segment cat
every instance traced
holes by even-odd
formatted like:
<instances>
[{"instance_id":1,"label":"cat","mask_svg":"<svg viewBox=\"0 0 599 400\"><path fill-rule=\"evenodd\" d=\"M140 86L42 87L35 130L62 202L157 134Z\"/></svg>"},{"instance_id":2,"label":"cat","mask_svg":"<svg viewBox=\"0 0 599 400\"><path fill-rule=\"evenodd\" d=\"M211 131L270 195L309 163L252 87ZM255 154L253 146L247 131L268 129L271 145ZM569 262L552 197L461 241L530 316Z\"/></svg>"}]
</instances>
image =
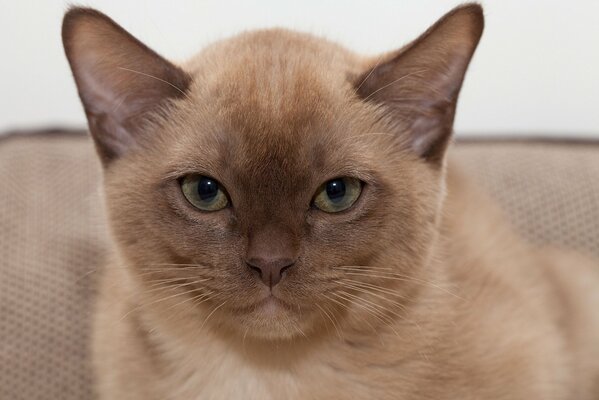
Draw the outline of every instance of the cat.
<instances>
[{"instance_id":1,"label":"cat","mask_svg":"<svg viewBox=\"0 0 599 400\"><path fill-rule=\"evenodd\" d=\"M94 322L93 359L100 399L599 399L599 277L591 262L578 256L534 249L515 235L491 201L459 172L459 161L447 156L460 86L484 28L482 7L467 3L449 12L417 39L396 51L374 57L363 57L325 39L281 29L251 31L211 45L180 66L162 58L100 12L86 8L71 8L64 18L62 38L103 169L105 202L115 249L103 273Z\"/></svg>"}]
</instances>

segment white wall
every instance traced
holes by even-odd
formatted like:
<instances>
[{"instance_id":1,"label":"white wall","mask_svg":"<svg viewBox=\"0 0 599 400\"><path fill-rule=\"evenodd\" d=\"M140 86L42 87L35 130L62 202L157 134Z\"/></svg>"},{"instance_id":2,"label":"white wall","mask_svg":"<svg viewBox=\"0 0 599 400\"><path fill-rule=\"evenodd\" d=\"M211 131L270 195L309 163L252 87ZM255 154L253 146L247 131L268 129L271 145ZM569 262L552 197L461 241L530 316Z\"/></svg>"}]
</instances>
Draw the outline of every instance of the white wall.
<instances>
[{"instance_id":1,"label":"white wall","mask_svg":"<svg viewBox=\"0 0 599 400\"><path fill-rule=\"evenodd\" d=\"M599 137L599 0L576 0L568 1L484 0L486 27L481 44L473 62L462 94L456 125L458 132L563 134ZM100 9L166 57L176 59L187 57L209 42L245 29L272 26L285 26L324 35L362 52L373 53L398 47L413 38L460 1L423 0L353 1L304 0L300 1L267 0L261 1L163 1L88 0L82 3ZM59 0L0 0L0 129L54 125L83 126L84 118L61 46L60 37L61 17L70 2Z\"/></svg>"}]
</instances>

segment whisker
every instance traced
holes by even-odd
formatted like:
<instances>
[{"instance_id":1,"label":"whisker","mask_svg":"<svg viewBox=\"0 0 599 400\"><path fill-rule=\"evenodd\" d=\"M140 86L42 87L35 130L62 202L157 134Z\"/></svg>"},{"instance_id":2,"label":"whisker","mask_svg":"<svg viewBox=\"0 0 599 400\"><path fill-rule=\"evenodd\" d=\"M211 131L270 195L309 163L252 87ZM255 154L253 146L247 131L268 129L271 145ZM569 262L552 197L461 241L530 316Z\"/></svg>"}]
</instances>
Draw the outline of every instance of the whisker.
<instances>
[{"instance_id":1,"label":"whisker","mask_svg":"<svg viewBox=\"0 0 599 400\"><path fill-rule=\"evenodd\" d=\"M146 279L149 284L145 287L147 285L141 285L143 293L150 293L157 290L163 290L171 288L177 287L177 285L169 285L169 283L174 283L178 281L187 281L188 277L174 277L172 278ZM119 281L113 282L109 284L108 288L113 288L123 284ZM190 284L187 282L181 282L185 285ZM151 289L155 287L157 289Z\"/></svg>"},{"instance_id":2,"label":"whisker","mask_svg":"<svg viewBox=\"0 0 599 400\"><path fill-rule=\"evenodd\" d=\"M208 293L201 294L194 296L188 298L180 302L170 306L168 309L175 309L180 306L190 301L194 302L194 305L201 304L201 301L200 303L196 303L196 301L201 300L209 296L214 293L213 291L209 291Z\"/></svg>"},{"instance_id":3,"label":"whisker","mask_svg":"<svg viewBox=\"0 0 599 400\"><path fill-rule=\"evenodd\" d=\"M408 311L406 306L399 302L371 292L363 288L353 284L349 284L348 286L353 289L366 294L371 295L391 303L396 306L402 310L406 312ZM409 320L404 316L394 313L390 310L385 309L386 311L391 312L395 315L402 320L408 322L406 323L414 324L422 335L424 333L423 329L417 321L413 320ZM396 296L397 294L391 291L384 291ZM373 289L381 289L374 285ZM366 301L365 298L361 300ZM355 281L361 284L361 282Z\"/></svg>"},{"instance_id":4,"label":"whisker","mask_svg":"<svg viewBox=\"0 0 599 400\"><path fill-rule=\"evenodd\" d=\"M438 285L433 282L428 281L418 278L409 276L394 272L375 271L375 273L371 273L365 268L360 270L340 267L335 268L343 270L345 269L344 273L348 275L362 276L367 277L402 281L411 282L428 286L436 288L445 292L459 299L464 300L463 298L448 289Z\"/></svg>"},{"instance_id":5,"label":"whisker","mask_svg":"<svg viewBox=\"0 0 599 400\"><path fill-rule=\"evenodd\" d=\"M159 279L165 279L174 278L176 277L171 275L177 272L185 272L191 274L196 270L176 270L168 271L160 270L156 270L154 271L147 271L143 273L135 273L135 276L138 277L143 278L151 282L155 281ZM171 273L170 277L161 278L160 275L162 273ZM188 274L187 276L183 276L179 277L179 279L183 279L191 277ZM152 278L152 276L156 276L156 278Z\"/></svg>"},{"instance_id":6,"label":"whisker","mask_svg":"<svg viewBox=\"0 0 599 400\"><path fill-rule=\"evenodd\" d=\"M183 283L175 285L166 285L161 282L155 284L148 286L152 289L147 290L143 290L144 294L155 292L160 290L173 289L173 290L182 288L211 280L212 279L200 279L202 280L197 280Z\"/></svg>"},{"instance_id":7,"label":"whisker","mask_svg":"<svg viewBox=\"0 0 599 400\"><path fill-rule=\"evenodd\" d=\"M366 76L356 88L354 91L354 94L357 95L359 90L373 73L380 64L383 59L383 57L380 57L370 71Z\"/></svg>"},{"instance_id":8,"label":"whisker","mask_svg":"<svg viewBox=\"0 0 599 400\"><path fill-rule=\"evenodd\" d=\"M372 132L370 133L365 133L357 135L352 135L342 138L339 142L339 144L345 144L349 142L353 144L355 142L359 140L365 140L370 139L371 141L373 136L380 137L388 137L392 139L396 139L397 135L391 133L383 132Z\"/></svg>"},{"instance_id":9,"label":"whisker","mask_svg":"<svg viewBox=\"0 0 599 400\"><path fill-rule=\"evenodd\" d=\"M298 323L296 323L298 322L294 323L295 329L297 329L304 338L308 339L308 337L305 333L300 327Z\"/></svg>"},{"instance_id":10,"label":"whisker","mask_svg":"<svg viewBox=\"0 0 599 400\"><path fill-rule=\"evenodd\" d=\"M166 284L187 279L187 277L173 277L171 278L147 279L148 282L153 284L148 286L151 286L149 287L156 286L156 284ZM204 278L207 279L209 278Z\"/></svg>"},{"instance_id":11,"label":"whisker","mask_svg":"<svg viewBox=\"0 0 599 400\"><path fill-rule=\"evenodd\" d=\"M249 327L246 327L246 328L243 335L242 340L242 349L244 354L247 354L245 345L246 337L248 333L249 329Z\"/></svg>"},{"instance_id":12,"label":"whisker","mask_svg":"<svg viewBox=\"0 0 599 400\"><path fill-rule=\"evenodd\" d=\"M380 135L385 136L396 137L397 135L393 133L385 132L368 132L360 135L358 136L375 136Z\"/></svg>"},{"instance_id":13,"label":"whisker","mask_svg":"<svg viewBox=\"0 0 599 400\"><path fill-rule=\"evenodd\" d=\"M211 267L210 265L193 263L153 263L151 264L147 264L145 265L158 266L177 266L196 267Z\"/></svg>"},{"instance_id":14,"label":"whisker","mask_svg":"<svg viewBox=\"0 0 599 400\"><path fill-rule=\"evenodd\" d=\"M380 320L386 323L391 323L392 319L380 311L375 308L371 306L357 301L362 299L356 296L353 298L347 296L347 292L338 292L332 294L337 297L353 303L370 312L373 316L377 316Z\"/></svg>"},{"instance_id":15,"label":"whisker","mask_svg":"<svg viewBox=\"0 0 599 400\"><path fill-rule=\"evenodd\" d=\"M407 310L406 306L397 301L388 298L376 293L371 292L371 291L366 288L353 284L347 284L347 288L348 287L359 292L372 296L376 297L392 304L405 311ZM397 316L401 318L403 317L399 316Z\"/></svg>"},{"instance_id":16,"label":"whisker","mask_svg":"<svg viewBox=\"0 0 599 400\"><path fill-rule=\"evenodd\" d=\"M89 271L83 274L76 278L75 282L73 283L77 284L80 284L81 282L82 281L89 276L94 273L97 272L97 269L96 269Z\"/></svg>"},{"instance_id":17,"label":"whisker","mask_svg":"<svg viewBox=\"0 0 599 400\"><path fill-rule=\"evenodd\" d=\"M108 264L88 271L78 277L76 282L83 279L91 274L95 273L102 270L109 269L123 269L125 270L130 269L133 267L140 267L142 271L146 271L141 273L136 273L136 275L142 276L147 273L148 274L164 271L191 270L201 268L208 268L212 266L197 264L138 264L120 265L116 266Z\"/></svg>"},{"instance_id":18,"label":"whisker","mask_svg":"<svg viewBox=\"0 0 599 400\"><path fill-rule=\"evenodd\" d=\"M214 297L199 295L194 297L193 298L193 305L196 306L197 306L205 302L212 300ZM208 294L212 294L216 292L211 292Z\"/></svg>"},{"instance_id":19,"label":"whisker","mask_svg":"<svg viewBox=\"0 0 599 400\"><path fill-rule=\"evenodd\" d=\"M208 315L200 327L200 331L201 331L208 320L216 311L227 303L226 299L224 302L214 308Z\"/></svg>"},{"instance_id":20,"label":"whisker","mask_svg":"<svg viewBox=\"0 0 599 400\"><path fill-rule=\"evenodd\" d=\"M372 270L383 270L394 271L395 269L396 268L389 267L385 267L366 265L341 265L339 266L335 266L332 268L337 269L356 269L363 270L367 269Z\"/></svg>"},{"instance_id":21,"label":"whisker","mask_svg":"<svg viewBox=\"0 0 599 400\"><path fill-rule=\"evenodd\" d=\"M207 293L201 293L197 295L192 296L180 302L175 304L168 307L167 310L175 309L181 305L190 301L192 301L195 307L210 299L210 294L215 293L211 291ZM172 313L168 315L167 320L171 320L181 315L185 310L182 309L178 312Z\"/></svg>"},{"instance_id":22,"label":"whisker","mask_svg":"<svg viewBox=\"0 0 599 400\"><path fill-rule=\"evenodd\" d=\"M367 101L369 99L377 93L390 86L400 81L413 75L418 74L424 72L425 72L429 69L422 69L424 70L415 71L407 74L383 86L369 94L363 101Z\"/></svg>"},{"instance_id":23,"label":"whisker","mask_svg":"<svg viewBox=\"0 0 599 400\"><path fill-rule=\"evenodd\" d=\"M324 309L324 308L317 303L315 303L315 304L329 320L333 326L338 335L339 339L343 339L342 338L341 334L337 326L331 317Z\"/></svg>"},{"instance_id":24,"label":"whisker","mask_svg":"<svg viewBox=\"0 0 599 400\"><path fill-rule=\"evenodd\" d=\"M409 297L400 293L394 291L380 286L352 279L344 278L339 282L342 282L360 286L365 288L374 290L378 292L387 294L398 297L402 299L408 299Z\"/></svg>"},{"instance_id":25,"label":"whisker","mask_svg":"<svg viewBox=\"0 0 599 400\"><path fill-rule=\"evenodd\" d=\"M174 270L180 267L194 267L198 268L205 267L212 267L206 264L182 263L142 263L138 264L134 263L128 263L126 264L107 264L96 269L125 269L133 267L136 267L144 269L162 269L165 267L173 267Z\"/></svg>"},{"instance_id":26,"label":"whisker","mask_svg":"<svg viewBox=\"0 0 599 400\"><path fill-rule=\"evenodd\" d=\"M389 274L385 275L380 272L378 273L372 274L361 272L345 272L349 275L363 276L368 277L385 279L402 281L415 283L420 284L427 286L436 288L445 292L459 299L464 300L464 299L447 289L430 282L411 277L408 277L400 275Z\"/></svg>"},{"instance_id":27,"label":"whisker","mask_svg":"<svg viewBox=\"0 0 599 400\"><path fill-rule=\"evenodd\" d=\"M376 329L371 323L366 320L362 321L371 328L371 329L378 337L381 344L385 344L384 343L379 330ZM347 311L351 311L349 307L345 304L340 301L325 295L323 295L326 299L339 305L343 308L349 310ZM332 311L331 313L336 320L334 313Z\"/></svg>"},{"instance_id":28,"label":"whisker","mask_svg":"<svg viewBox=\"0 0 599 400\"><path fill-rule=\"evenodd\" d=\"M355 301L350 298L343 297L338 293L332 293L339 298L354 304L358 306L366 311L371 315L381 322L386 325L399 337L399 333L396 331L392 325L393 320L388 319L390 318L386 316L380 317L380 311L376 310L372 310L372 309L359 302ZM372 325L368 323L368 325L374 329ZM374 332L378 332L376 328ZM366 323L368 321L363 321Z\"/></svg>"},{"instance_id":29,"label":"whisker","mask_svg":"<svg viewBox=\"0 0 599 400\"><path fill-rule=\"evenodd\" d=\"M339 328L339 329L341 332L341 337L343 338L342 330L341 328L341 324L337 318L334 311L333 310L329 310L328 307L324 307L327 312L331 315L334 321ZM371 325L367 323L367 324L371 326Z\"/></svg>"},{"instance_id":30,"label":"whisker","mask_svg":"<svg viewBox=\"0 0 599 400\"><path fill-rule=\"evenodd\" d=\"M359 299L361 301L372 306L372 307L377 309L381 311L381 313L386 314L384 313L389 313L397 317L398 318L403 319L403 316L384 306L371 301L364 298L348 292L342 292L346 295L357 300ZM372 294L366 291L361 291L366 294Z\"/></svg>"},{"instance_id":31,"label":"whisker","mask_svg":"<svg viewBox=\"0 0 599 400\"><path fill-rule=\"evenodd\" d=\"M147 77L157 80L166 84L177 90L179 92L185 97L189 100L191 100L191 98L180 88L172 83L158 77L154 76L150 74L123 67L116 67L119 69L138 74Z\"/></svg>"},{"instance_id":32,"label":"whisker","mask_svg":"<svg viewBox=\"0 0 599 400\"><path fill-rule=\"evenodd\" d=\"M156 300L152 301L148 303L144 303L140 304L129 311L122 317L121 317L120 321L124 320L127 316L136 311L144 307L148 307L148 306L156 304L163 301L167 300L184 295L201 290L204 290L204 288L198 288L190 290L174 294L170 296L160 298Z\"/></svg>"}]
</instances>

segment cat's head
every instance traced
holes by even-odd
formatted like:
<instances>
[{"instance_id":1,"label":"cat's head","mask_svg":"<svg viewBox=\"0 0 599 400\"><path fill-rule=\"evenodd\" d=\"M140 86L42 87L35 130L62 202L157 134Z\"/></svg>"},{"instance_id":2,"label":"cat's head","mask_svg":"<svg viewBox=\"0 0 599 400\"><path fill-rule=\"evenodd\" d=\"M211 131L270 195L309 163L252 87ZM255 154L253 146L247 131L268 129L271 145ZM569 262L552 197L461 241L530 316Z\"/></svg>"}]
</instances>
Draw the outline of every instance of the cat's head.
<instances>
[{"instance_id":1,"label":"cat's head","mask_svg":"<svg viewBox=\"0 0 599 400\"><path fill-rule=\"evenodd\" d=\"M287 338L337 328L341 323L352 329L375 328L402 311L415 293L435 239L443 194L444 153L450 140L457 99L465 72L483 29L483 16L479 5L466 5L451 11L416 40L397 51L374 58L363 58L323 39L283 30L252 31L211 46L180 67L162 58L98 11L76 8L67 13L63 27L63 40L104 171L107 208L120 258L132 280L132 294L152 312L195 328L205 324L260 338Z\"/></svg>"}]
</instances>

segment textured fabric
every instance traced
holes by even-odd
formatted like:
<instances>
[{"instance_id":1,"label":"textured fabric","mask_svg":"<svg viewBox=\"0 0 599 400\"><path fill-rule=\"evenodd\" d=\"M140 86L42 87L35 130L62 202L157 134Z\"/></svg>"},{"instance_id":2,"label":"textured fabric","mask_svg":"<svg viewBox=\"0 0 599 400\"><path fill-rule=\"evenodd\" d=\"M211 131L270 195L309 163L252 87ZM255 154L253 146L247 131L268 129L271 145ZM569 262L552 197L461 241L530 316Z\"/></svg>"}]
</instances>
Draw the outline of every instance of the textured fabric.
<instances>
[{"instance_id":1,"label":"textured fabric","mask_svg":"<svg viewBox=\"0 0 599 400\"><path fill-rule=\"evenodd\" d=\"M471 141L460 144L453 148L453 153L468 174L474 178L502 207L516 229L528 240L539 245L550 245L578 250L599 259L599 142L515 141Z\"/></svg>"},{"instance_id":2,"label":"textured fabric","mask_svg":"<svg viewBox=\"0 0 599 400\"><path fill-rule=\"evenodd\" d=\"M84 400L92 397L88 354L89 324L97 269L101 264L108 245L98 188L101 176L90 140L82 134L62 134L56 133L9 137L0 139L0 399L47 399ZM550 243L577 248L599 256L599 145L559 144L532 142L465 142L451 150L472 176L496 198L525 237L538 244Z\"/></svg>"},{"instance_id":3,"label":"textured fabric","mask_svg":"<svg viewBox=\"0 0 599 400\"><path fill-rule=\"evenodd\" d=\"M87 360L87 344L89 333L90 309L93 294L94 270L100 261L106 245L104 227L96 216L100 208L96 188L100 179L99 168L93 156L91 143L81 135L53 135L4 138L0 140L0 400L65 399L91 399L90 369Z\"/></svg>"}]
</instances>

